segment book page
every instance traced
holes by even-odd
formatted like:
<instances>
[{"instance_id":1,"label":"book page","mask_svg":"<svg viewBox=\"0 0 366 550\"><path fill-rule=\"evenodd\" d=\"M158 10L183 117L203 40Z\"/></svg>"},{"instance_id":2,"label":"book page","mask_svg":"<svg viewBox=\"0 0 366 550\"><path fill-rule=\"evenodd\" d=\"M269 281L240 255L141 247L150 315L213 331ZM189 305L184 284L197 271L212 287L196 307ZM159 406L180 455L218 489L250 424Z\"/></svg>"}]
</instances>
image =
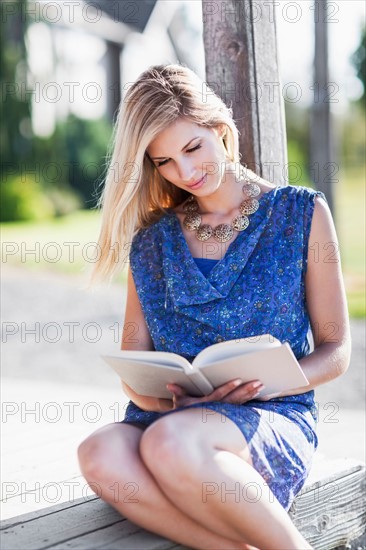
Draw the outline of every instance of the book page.
<instances>
[{"instance_id":1,"label":"book page","mask_svg":"<svg viewBox=\"0 0 366 550\"><path fill-rule=\"evenodd\" d=\"M113 350L111 353L104 349L100 356L104 359L112 357L121 361L119 362L127 361L131 361L147 363L151 363L158 366L161 365L162 367L167 366L185 371L186 372L192 372L194 369L187 359L177 354L170 352L159 351L123 350Z\"/></svg>"},{"instance_id":2,"label":"book page","mask_svg":"<svg viewBox=\"0 0 366 550\"><path fill-rule=\"evenodd\" d=\"M200 370L215 388L235 378L241 378L245 383L254 380L259 380L266 386L257 397L262 397L266 395L309 385L309 383L288 343L284 343L280 347L276 347L258 352L254 354L246 354L221 360L211 364L201 366Z\"/></svg>"},{"instance_id":3,"label":"book page","mask_svg":"<svg viewBox=\"0 0 366 550\"><path fill-rule=\"evenodd\" d=\"M270 334L263 334L265 335L253 336L214 344L201 351L196 357L193 362L193 366L201 369L203 365L205 365L232 357L249 353L254 353L261 350L268 349L272 349L281 346L281 342Z\"/></svg>"},{"instance_id":4,"label":"book page","mask_svg":"<svg viewBox=\"0 0 366 550\"><path fill-rule=\"evenodd\" d=\"M151 364L151 362L145 363L142 361L122 359L114 356L103 356L103 358L113 369L125 383L133 389L136 393L146 396L165 398L172 399L172 394L166 388L166 384L173 383L180 385L191 395L197 396L201 396L202 393L193 381L190 376L187 376L182 368L175 366Z\"/></svg>"}]
</instances>

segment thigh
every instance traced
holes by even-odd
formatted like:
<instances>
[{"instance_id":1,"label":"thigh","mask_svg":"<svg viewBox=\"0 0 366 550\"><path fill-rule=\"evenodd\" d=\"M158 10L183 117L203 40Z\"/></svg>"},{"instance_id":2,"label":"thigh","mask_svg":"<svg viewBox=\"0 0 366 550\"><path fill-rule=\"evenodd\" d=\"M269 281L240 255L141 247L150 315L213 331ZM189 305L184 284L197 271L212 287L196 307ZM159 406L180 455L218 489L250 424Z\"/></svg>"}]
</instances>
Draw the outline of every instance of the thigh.
<instances>
[{"instance_id":1,"label":"thigh","mask_svg":"<svg viewBox=\"0 0 366 550\"><path fill-rule=\"evenodd\" d=\"M206 409L203 403L200 407L177 409L157 420L146 429L141 438L140 443L141 457L162 454L166 460L170 453L173 460L179 457L188 460L188 453L193 461L192 455L197 454L208 448L228 451L233 453L252 465L252 461L248 444L242 432L232 419L228 416L212 409Z\"/></svg>"}]
</instances>

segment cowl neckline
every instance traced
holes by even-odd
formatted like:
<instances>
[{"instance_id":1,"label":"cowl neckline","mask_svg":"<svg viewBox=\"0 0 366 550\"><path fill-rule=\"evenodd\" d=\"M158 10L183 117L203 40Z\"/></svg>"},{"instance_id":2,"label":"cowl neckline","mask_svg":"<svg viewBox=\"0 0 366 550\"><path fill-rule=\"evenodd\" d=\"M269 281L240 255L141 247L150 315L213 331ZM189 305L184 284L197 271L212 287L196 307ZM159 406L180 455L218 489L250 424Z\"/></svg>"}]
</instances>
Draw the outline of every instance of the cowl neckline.
<instances>
[{"instance_id":1,"label":"cowl neckline","mask_svg":"<svg viewBox=\"0 0 366 550\"><path fill-rule=\"evenodd\" d=\"M271 222L272 207L279 192L287 187L278 186L260 196L258 210L249 217L249 226L243 231L238 233L235 239L229 245L223 258L217 261L207 276L202 273L194 259L182 230L179 218L172 208L166 208L167 214L162 218L163 224L162 250L163 254L163 269L167 284L166 295L166 308L168 300L174 308L179 308L199 304L204 304L214 300L225 299L241 273L257 244L262 234Z\"/></svg>"}]
</instances>

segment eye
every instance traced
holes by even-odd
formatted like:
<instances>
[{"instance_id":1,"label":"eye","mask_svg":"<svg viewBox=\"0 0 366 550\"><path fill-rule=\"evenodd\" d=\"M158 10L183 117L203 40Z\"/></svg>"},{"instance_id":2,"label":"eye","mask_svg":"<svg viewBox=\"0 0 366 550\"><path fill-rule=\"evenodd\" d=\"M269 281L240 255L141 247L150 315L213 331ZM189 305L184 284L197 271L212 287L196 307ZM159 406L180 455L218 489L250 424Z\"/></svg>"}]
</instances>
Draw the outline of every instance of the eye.
<instances>
[{"instance_id":1,"label":"eye","mask_svg":"<svg viewBox=\"0 0 366 550\"><path fill-rule=\"evenodd\" d=\"M191 149L188 149L187 152L192 152L201 148L201 144L200 144L195 147Z\"/></svg>"},{"instance_id":2,"label":"eye","mask_svg":"<svg viewBox=\"0 0 366 550\"><path fill-rule=\"evenodd\" d=\"M190 153L195 151L201 148L201 143L193 148L189 149L187 149L187 152ZM158 163L157 166L158 167L165 165L168 161L169 160L165 160Z\"/></svg>"}]
</instances>

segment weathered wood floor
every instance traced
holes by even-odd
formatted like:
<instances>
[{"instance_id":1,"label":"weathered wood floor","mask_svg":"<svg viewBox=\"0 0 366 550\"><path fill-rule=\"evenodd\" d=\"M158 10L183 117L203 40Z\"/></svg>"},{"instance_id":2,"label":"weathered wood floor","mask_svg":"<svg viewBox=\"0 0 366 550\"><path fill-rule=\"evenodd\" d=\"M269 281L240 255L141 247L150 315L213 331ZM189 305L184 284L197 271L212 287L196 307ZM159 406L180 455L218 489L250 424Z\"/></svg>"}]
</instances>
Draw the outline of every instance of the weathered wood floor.
<instances>
[{"instance_id":1,"label":"weathered wood floor","mask_svg":"<svg viewBox=\"0 0 366 550\"><path fill-rule=\"evenodd\" d=\"M123 517L113 508L95 496L89 496L5 520L1 524L1 549L6 550L64 550L68 549L133 550L187 550L187 548L142 529ZM365 523L366 515L365 488L365 465L356 460L346 459L340 460L315 462L311 473L304 487L297 497L289 513L295 523L315 550L348 549L366 549Z\"/></svg>"}]
</instances>

